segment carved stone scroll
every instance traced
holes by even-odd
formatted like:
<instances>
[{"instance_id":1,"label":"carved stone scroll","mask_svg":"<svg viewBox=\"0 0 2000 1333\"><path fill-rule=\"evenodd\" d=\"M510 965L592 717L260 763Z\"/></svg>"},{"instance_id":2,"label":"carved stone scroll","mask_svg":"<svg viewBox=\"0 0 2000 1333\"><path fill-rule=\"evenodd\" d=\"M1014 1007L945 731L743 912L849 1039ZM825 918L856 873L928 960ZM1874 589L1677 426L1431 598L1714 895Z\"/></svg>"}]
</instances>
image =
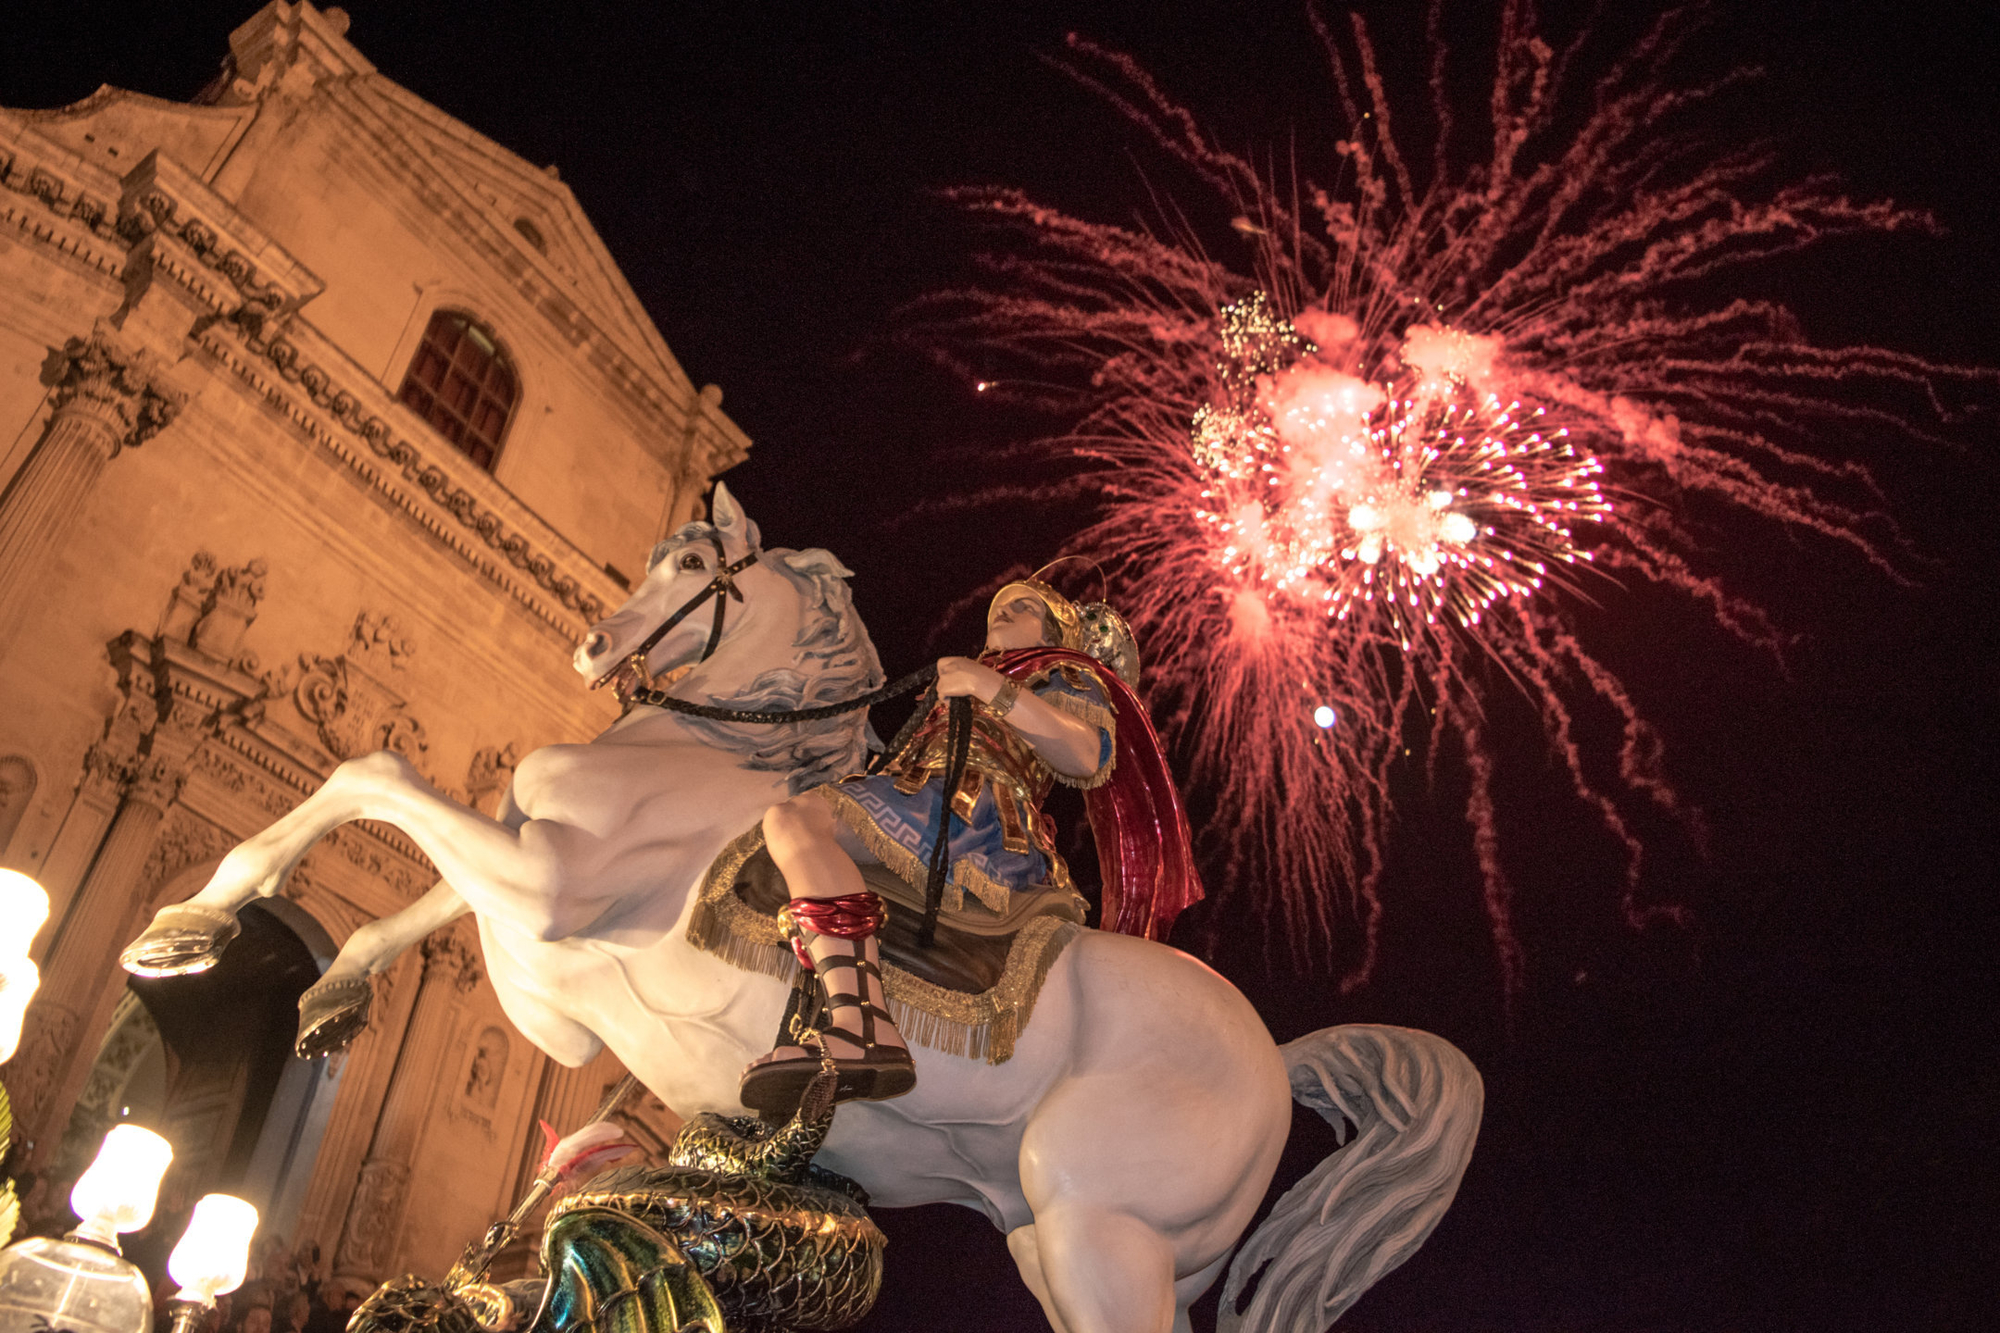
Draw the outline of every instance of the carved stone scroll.
<instances>
[{"instance_id":1,"label":"carved stone scroll","mask_svg":"<svg viewBox=\"0 0 2000 1333\"><path fill-rule=\"evenodd\" d=\"M345 759L386 747L417 763L428 748L421 723L406 714L404 698L388 682L416 652L414 642L403 636L394 617L363 612L356 619L347 651L337 657L301 656L302 675L291 692L299 712L316 726L322 743L336 758Z\"/></svg>"}]
</instances>

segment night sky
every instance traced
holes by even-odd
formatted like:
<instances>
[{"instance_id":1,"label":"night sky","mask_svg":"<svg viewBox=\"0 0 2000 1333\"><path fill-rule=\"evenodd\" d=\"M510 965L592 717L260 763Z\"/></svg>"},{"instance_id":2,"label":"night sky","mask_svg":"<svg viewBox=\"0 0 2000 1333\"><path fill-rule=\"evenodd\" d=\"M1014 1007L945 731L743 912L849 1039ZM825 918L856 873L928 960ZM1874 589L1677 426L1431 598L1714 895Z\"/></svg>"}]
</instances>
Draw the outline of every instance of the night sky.
<instances>
[{"instance_id":1,"label":"night sky","mask_svg":"<svg viewBox=\"0 0 2000 1333\"><path fill-rule=\"evenodd\" d=\"M1617 853L1548 764L1525 705L1496 710L1503 826L1531 979L1511 1021L1504 1014L1455 777L1407 782L1390 874L1383 961L1373 984L1343 997L1328 976L1270 962L1254 923L1223 921L1212 961L1256 999L1280 1041L1335 1022L1392 1022L1434 1030L1462 1046L1487 1078L1488 1120L1458 1201L1422 1252L1363 1299L1340 1327L1379 1333L1431 1330L1949 1330L2000 1327L1990 1276L2000 1262L1996 957L1992 631L2000 501L1991 414L1954 426L1955 451L1884 443L1865 453L1922 560L1904 588L1830 547L1749 524L1708 531L1716 568L1801 638L1783 667L1721 634L1687 605L1637 588L1602 598L1583 630L1667 739L1669 772L1710 825L1706 853L1660 829L1645 893L1690 907L1691 929L1632 932L1617 920ZM1078 516L1003 509L910 516L917 502L991 485L990 450L1051 424L993 409L905 348L902 306L969 277L980 236L934 196L951 184L1014 184L1075 213L1115 223L1152 215L1155 193L1188 200L1195 228L1227 255L1226 221L1113 111L1044 63L1071 29L1136 55L1228 145L1287 154L1324 179L1329 87L1301 6L1146 2L958 6L353 3L350 38L384 73L535 163L558 166L696 383L716 382L756 446L728 481L773 545L830 547L857 571L855 593L893 675L977 632L934 623L962 593L1014 563L1043 561ZM1821 342L1868 341L1945 360L2000 364L1995 16L1874 1L1808 5L1724 3L1686 57L1690 76L1751 63L1768 72L1701 122L1720 143L1771 139L1787 175L1835 171L1859 194L1933 210L1947 234L1842 243L1701 292L1782 295ZM205 84L250 6L37 4L10 5L0 49L0 105L54 107L110 84L183 99ZM869 1329L1020 1330L1044 1326L994 1234L976 1214L942 1208L881 1216L891 1238L889 1287ZM1420 6L1365 5L1397 87L1422 76ZM1459 3L1449 24L1474 114L1493 6ZM1332 1145L1324 1126L1302 1114L1278 1184L1287 1185Z\"/></svg>"}]
</instances>

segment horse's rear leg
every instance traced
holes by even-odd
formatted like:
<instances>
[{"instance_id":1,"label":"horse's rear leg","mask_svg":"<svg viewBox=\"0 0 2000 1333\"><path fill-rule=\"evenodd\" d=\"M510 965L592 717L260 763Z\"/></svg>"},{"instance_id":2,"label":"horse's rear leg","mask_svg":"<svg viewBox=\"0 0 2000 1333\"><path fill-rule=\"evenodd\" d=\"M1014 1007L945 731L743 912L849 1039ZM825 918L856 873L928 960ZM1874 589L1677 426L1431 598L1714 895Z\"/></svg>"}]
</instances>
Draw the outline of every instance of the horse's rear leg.
<instances>
[{"instance_id":1,"label":"horse's rear leg","mask_svg":"<svg viewBox=\"0 0 2000 1333\"><path fill-rule=\"evenodd\" d=\"M1173 1333L1186 1327L1185 1314L1176 1300L1173 1245L1147 1222L1112 1208L1079 1203L1049 1202L1035 1210L1035 1224L1009 1234L1009 1245L1023 1274L1058 1333Z\"/></svg>"},{"instance_id":2,"label":"horse's rear leg","mask_svg":"<svg viewBox=\"0 0 2000 1333\"><path fill-rule=\"evenodd\" d=\"M299 997L299 1020L295 1048L300 1058L309 1059L343 1049L365 1030L369 1020L373 989L369 978L385 969L410 946L470 910L465 900L442 879L413 904L384 919L365 923L351 934L322 978Z\"/></svg>"},{"instance_id":3,"label":"horse's rear leg","mask_svg":"<svg viewBox=\"0 0 2000 1333\"><path fill-rule=\"evenodd\" d=\"M1039 1249L1039 1236L1035 1226L1031 1224L1015 1228L1006 1235L1008 1247L1024 1283L1039 1302L1054 1333L1068 1333L1053 1302L1042 1270Z\"/></svg>"}]
</instances>

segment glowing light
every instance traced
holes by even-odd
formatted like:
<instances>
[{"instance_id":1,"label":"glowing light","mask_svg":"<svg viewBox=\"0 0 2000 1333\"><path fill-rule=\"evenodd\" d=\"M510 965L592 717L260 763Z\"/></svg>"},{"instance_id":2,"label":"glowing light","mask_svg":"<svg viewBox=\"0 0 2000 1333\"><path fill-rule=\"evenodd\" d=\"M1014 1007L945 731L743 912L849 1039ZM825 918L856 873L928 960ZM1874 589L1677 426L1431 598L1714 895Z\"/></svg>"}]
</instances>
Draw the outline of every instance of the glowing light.
<instances>
[{"instance_id":1,"label":"glowing light","mask_svg":"<svg viewBox=\"0 0 2000 1333\"><path fill-rule=\"evenodd\" d=\"M178 1299L212 1305L217 1296L237 1289L247 1274L249 1248L260 1219L256 1207L241 1199L223 1194L207 1194L196 1203L187 1230L169 1257L168 1271L179 1286Z\"/></svg>"},{"instance_id":2,"label":"glowing light","mask_svg":"<svg viewBox=\"0 0 2000 1333\"><path fill-rule=\"evenodd\" d=\"M115 1246L116 1234L143 1229L151 1219L160 1182L173 1158L172 1146L161 1135L130 1123L115 1125L106 1136L96 1158L75 1184L70 1197L71 1208L81 1220L75 1234Z\"/></svg>"},{"instance_id":3,"label":"glowing light","mask_svg":"<svg viewBox=\"0 0 2000 1333\"><path fill-rule=\"evenodd\" d=\"M49 904L46 892L33 878L14 870L0 869L0 957L25 955L31 947L33 939L47 919Z\"/></svg>"},{"instance_id":4,"label":"glowing light","mask_svg":"<svg viewBox=\"0 0 2000 1333\"><path fill-rule=\"evenodd\" d=\"M33 940L48 916L48 899L45 891L31 878L13 870L0 870L0 1065L10 1060L18 1050L25 1012L39 985L39 970L28 954Z\"/></svg>"},{"instance_id":5,"label":"glowing light","mask_svg":"<svg viewBox=\"0 0 2000 1333\"><path fill-rule=\"evenodd\" d=\"M1330 729L1335 726L1338 716L1336 710L1328 705L1320 705L1314 709L1313 720L1315 725L1323 730Z\"/></svg>"},{"instance_id":6,"label":"glowing light","mask_svg":"<svg viewBox=\"0 0 2000 1333\"><path fill-rule=\"evenodd\" d=\"M1728 535L1818 536L1835 553L1895 571L1868 533L1885 530L1875 486L1842 443L1939 439L1917 414L1950 415L1950 393L1997 377L1877 349L1810 346L1789 311L1753 298L1701 309L1689 283L1825 239L1921 223L1893 205L1855 203L1814 180L1747 197L1745 158L1657 138L1662 109L1690 101L1664 74L1675 41L1661 37L1593 74L1554 53L1584 48L1507 6L1484 135L1444 130L1433 151L1411 152L1388 133L1390 97L1364 23L1320 35L1335 67L1339 189L1321 189L1224 150L1131 59L1072 38L1079 73L1225 199L1249 262L1234 271L1173 225L1156 234L1076 219L1008 190L960 190L962 203L1020 229L1028 248L1000 262L1014 287L939 297L939 336L1024 362L1020 383L1051 386L1043 403L1076 423L1043 445L1065 480L1030 490L1035 500L1090 500L1098 517L1068 548L1115 572L1117 599L1148 648L1153 705L1218 808L1205 844L1218 908L1239 893L1303 956L1334 945L1352 983L1373 966L1392 767L1414 749L1428 764L1459 761L1485 907L1507 992L1523 984L1495 798L1504 777L1483 720L1503 690L1524 693L1576 792L1627 860L1622 907L1632 923L1680 912L1642 899L1634 805L1692 822L1665 776L1661 742L1615 675L1588 652L1580 609L1620 579L1655 584L1706 609L1724 630L1775 650L1779 637L1762 611L1721 587L1682 515L1733 516ZM1570 718L1576 701L1608 714L1623 736L1614 755L1587 754ZM1340 744L1297 721L1320 707L1338 710Z\"/></svg>"}]
</instances>

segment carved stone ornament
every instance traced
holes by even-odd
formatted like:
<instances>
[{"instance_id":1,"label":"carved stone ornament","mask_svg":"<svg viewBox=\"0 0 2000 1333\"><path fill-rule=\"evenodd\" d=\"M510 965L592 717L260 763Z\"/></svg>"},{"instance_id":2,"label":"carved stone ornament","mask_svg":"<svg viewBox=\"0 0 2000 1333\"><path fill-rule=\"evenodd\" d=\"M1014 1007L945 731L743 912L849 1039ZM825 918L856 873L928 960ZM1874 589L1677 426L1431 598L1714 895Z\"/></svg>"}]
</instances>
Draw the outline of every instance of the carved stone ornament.
<instances>
[{"instance_id":1,"label":"carved stone ornament","mask_svg":"<svg viewBox=\"0 0 2000 1333\"><path fill-rule=\"evenodd\" d=\"M260 320L279 310L287 301L287 293L266 279L253 262L223 239L217 230L163 190L154 187L129 200L116 226L121 237L135 246L150 237L163 233L183 243L204 265L229 281L243 299L235 317L244 320Z\"/></svg>"},{"instance_id":2,"label":"carved stone ornament","mask_svg":"<svg viewBox=\"0 0 2000 1333\"><path fill-rule=\"evenodd\" d=\"M93 743L86 752L84 760L84 776L112 790L122 789L132 777L138 762L135 743L125 736L105 738Z\"/></svg>"},{"instance_id":3,"label":"carved stone ornament","mask_svg":"<svg viewBox=\"0 0 2000 1333\"><path fill-rule=\"evenodd\" d=\"M170 595L156 637L182 643L190 642L195 626L207 608L219 569L216 557L206 550L197 550Z\"/></svg>"},{"instance_id":4,"label":"carved stone ornament","mask_svg":"<svg viewBox=\"0 0 2000 1333\"><path fill-rule=\"evenodd\" d=\"M490 1139L493 1135L492 1118L508 1068L511 1044L506 1034L498 1027L489 1025L482 1030L472 1046L464 1074L461 1094L454 1109L460 1118L472 1121L483 1128Z\"/></svg>"},{"instance_id":5,"label":"carved stone ornament","mask_svg":"<svg viewBox=\"0 0 2000 1333\"><path fill-rule=\"evenodd\" d=\"M170 815L156 836L151 853L140 877L142 893L148 902L163 885L188 867L221 856L236 844L237 839L208 821L177 807Z\"/></svg>"},{"instance_id":6,"label":"carved stone ornament","mask_svg":"<svg viewBox=\"0 0 2000 1333\"><path fill-rule=\"evenodd\" d=\"M537 550L524 533L509 531L501 516L485 505L435 461L429 461L411 442L396 437L386 419L369 413L359 396L338 384L326 369L306 359L297 344L278 336L265 341L253 336L249 345L275 367L282 379L301 388L316 405L329 412L342 426L363 438L378 457L401 470L402 477L416 486L488 546L587 621L595 622L605 614L604 602L562 571L553 557Z\"/></svg>"},{"instance_id":7,"label":"carved stone ornament","mask_svg":"<svg viewBox=\"0 0 2000 1333\"><path fill-rule=\"evenodd\" d=\"M493 798L510 787L513 773L519 762L519 754L515 744L510 742L499 748L487 747L476 751L469 767L466 787L467 803L483 810L489 809Z\"/></svg>"},{"instance_id":8,"label":"carved stone ornament","mask_svg":"<svg viewBox=\"0 0 2000 1333\"><path fill-rule=\"evenodd\" d=\"M237 658L243 636L256 617L258 607L264 596L268 565L260 557L238 567L222 569L217 574L205 603L203 615L192 631L191 642L196 649L215 659L227 662Z\"/></svg>"},{"instance_id":9,"label":"carved stone ornament","mask_svg":"<svg viewBox=\"0 0 2000 1333\"><path fill-rule=\"evenodd\" d=\"M184 765L164 756L150 755L139 762L133 772L127 790L129 799L149 805L158 810L165 811L176 801L187 777Z\"/></svg>"},{"instance_id":10,"label":"carved stone ornament","mask_svg":"<svg viewBox=\"0 0 2000 1333\"><path fill-rule=\"evenodd\" d=\"M45 999L31 1009L24 1039L15 1059L8 1068L8 1082L18 1120L27 1125L33 1125L75 1043L81 1018L74 1011Z\"/></svg>"},{"instance_id":11,"label":"carved stone ornament","mask_svg":"<svg viewBox=\"0 0 2000 1333\"><path fill-rule=\"evenodd\" d=\"M121 448L139 446L175 420L185 396L157 382L157 363L150 353L126 351L99 333L87 337L70 339L60 354L62 368L52 400L56 417L79 416L91 419L105 430L108 455L114 458Z\"/></svg>"},{"instance_id":12,"label":"carved stone ornament","mask_svg":"<svg viewBox=\"0 0 2000 1333\"><path fill-rule=\"evenodd\" d=\"M10 151L0 151L0 187L18 195L36 199L59 219L73 220L98 237L109 238L115 235L114 210L108 203L63 176L46 164L33 162Z\"/></svg>"},{"instance_id":13,"label":"carved stone ornament","mask_svg":"<svg viewBox=\"0 0 2000 1333\"><path fill-rule=\"evenodd\" d=\"M415 643L402 635L394 617L363 612L357 617L346 652L335 658L301 655L303 674L292 691L299 712L316 725L321 742L336 758L345 759L386 747L417 763L428 747L421 724L404 713L405 700L386 683L393 672L400 671L415 651Z\"/></svg>"},{"instance_id":14,"label":"carved stone ornament","mask_svg":"<svg viewBox=\"0 0 2000 1333\"><path fill-rule=\"evenodd\" d=\"M457 930L435 934L425 940L421 946L425 962L426 980L444 979L449 981L459 993L470 993L484 977L477 950L466 942Z\"/></svg>"},{"instance_id":15,"label":"carved stone ornament","mask_svg":"<svg viewBox=\"0 0 2000 1333\"><path fill-rule=\"evenodd\" d=\"M399 1162L377 1159L365 1162L360 1171L336 1265L340 1272L374 1275L382 1270L393 1252L410 1175L409 1166Z\"/></svg>"}]
</instances>

